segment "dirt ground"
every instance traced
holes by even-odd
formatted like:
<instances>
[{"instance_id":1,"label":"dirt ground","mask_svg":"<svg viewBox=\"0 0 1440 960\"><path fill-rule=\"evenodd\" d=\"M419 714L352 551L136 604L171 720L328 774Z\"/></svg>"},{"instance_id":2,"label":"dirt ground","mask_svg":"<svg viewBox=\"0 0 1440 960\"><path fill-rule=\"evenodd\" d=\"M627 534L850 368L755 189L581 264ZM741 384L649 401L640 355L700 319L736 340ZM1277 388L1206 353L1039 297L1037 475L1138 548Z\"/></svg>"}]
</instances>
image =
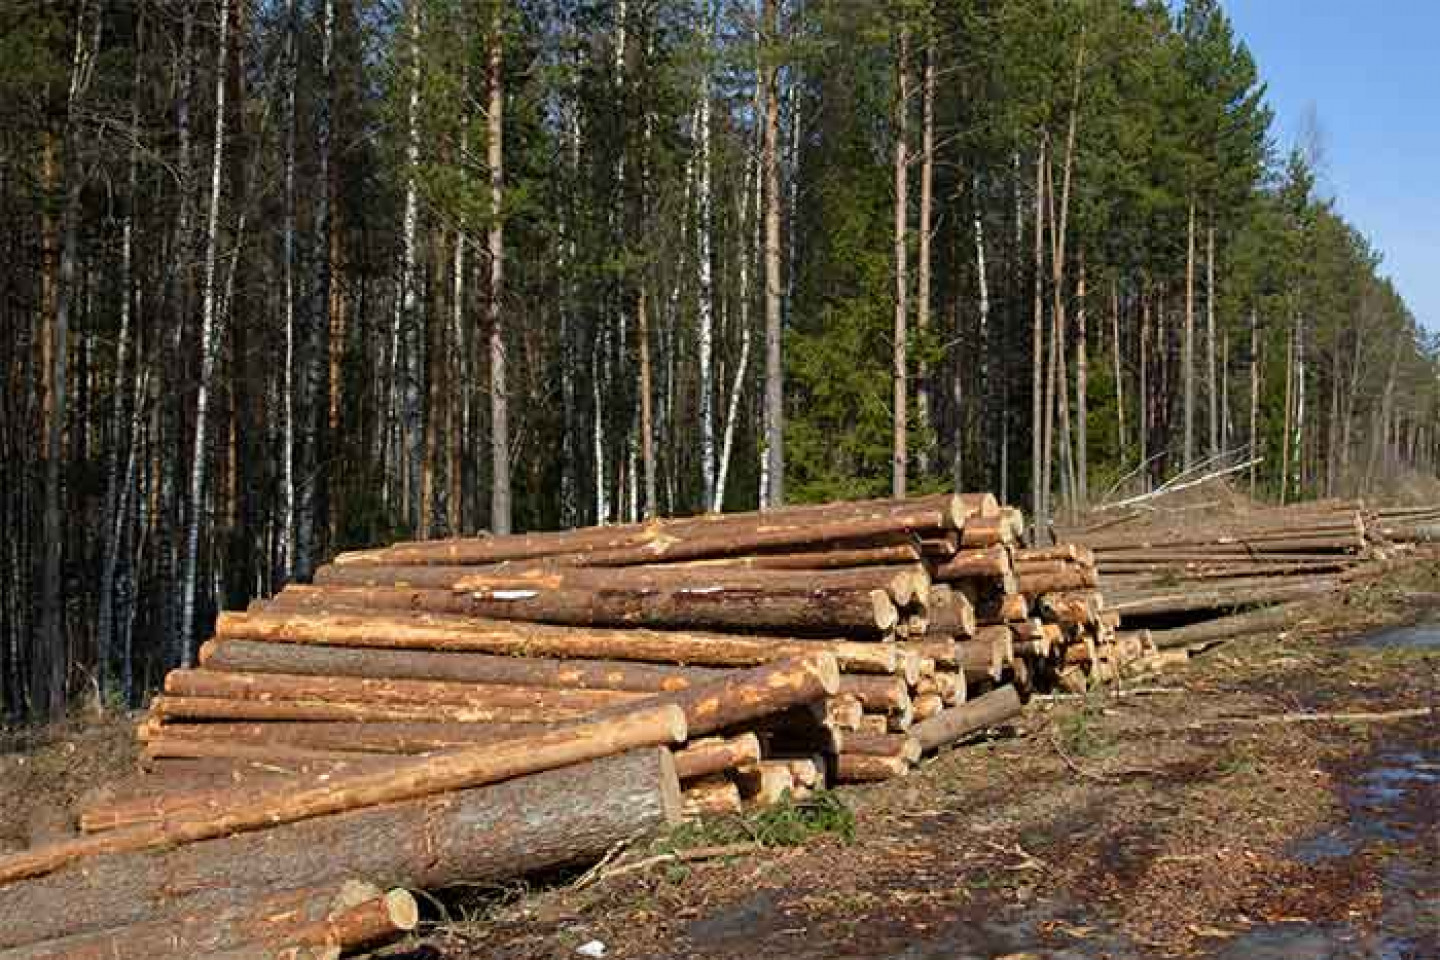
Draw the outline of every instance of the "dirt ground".
<instances>
[{"instance_id":1,"label":"dirt ground","mask_svg":"<svg viewBox=\"0 0 1440 960\"><path fill-rule=\"evenodd\" d=\"M1227 958L1440 958L1440 737L1433 719L1281 722L1294 712L1379 713L1434 705L1440 688L1440 605L1418 608L1414 598L1431 596L1437 571L1423 570L1397 583L1318 607L1312 624L1288 634L1236 642L1211 651L1161 678L1081 699L1035 700L1012 732L944 754L902 781L838 791L855 816L853 839L822 833L802 843L723 860L657 866L592 882L496 892L447 907L456 916L394 956L495 960L575 957L579 947L599 940L610 958L839 958L1110 958L1184 956ZM714 843L717 837L691 830L616 859L618 866L679 845ZM1405 622L1420 624L1409 632L1374 633Z\"/></svg>"},{"instance_id":2,"label":"dirt ground","mask_svg":"<svg viewBox=\"0 0 1440 960\"><path fill-rule=\"evenodd\" d=\"M1289 960L1440 957L1440 734L1433 719L1289 722L1295 712L1378 713L1435 705L1440 684L1440 564L1318 607L1309 624L1287 634L1239 641L1208 651L1177 671L1082 698L1035 700L1014 728L940 756L899 782L836 791L854 818L832 816L818 828L780 829L806 820L806 810L682 830L618 854L609 871L656 854L748 838L804 833L797 845L775 845L736 857L676 863L502 890L470 891L432 903L423 935L383 952L388 957L439 960L569 958L598 940L609 958L858 958L1047 960L1184 956ZM127 717L0 736L0 851L58 832L77 799L134 768L133 730Z\"/></svg>"}]
</instances>

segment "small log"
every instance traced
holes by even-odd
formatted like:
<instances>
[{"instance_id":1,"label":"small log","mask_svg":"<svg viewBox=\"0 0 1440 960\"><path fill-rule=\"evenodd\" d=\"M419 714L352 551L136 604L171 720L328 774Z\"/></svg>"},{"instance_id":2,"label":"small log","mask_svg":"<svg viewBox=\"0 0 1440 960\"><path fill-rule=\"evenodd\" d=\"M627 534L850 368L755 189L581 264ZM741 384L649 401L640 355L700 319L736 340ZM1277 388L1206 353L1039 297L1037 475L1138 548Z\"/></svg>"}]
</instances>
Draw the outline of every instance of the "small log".
<instances>
[{"instance_id":1,"label":"small log","mask_svg":"<svg viewBox=\"0 0 1440 960\"><path fill-rule=\"evenodd\" d=\"M841 753L836 760L836 778L839 783L860 783L886 781L904 775L910 770L910 763L900 756L885 756L862 754Z\"/></svg>"},{"instance_id":2,"label":"small log","mask_svg":"<svg viewBox=\"0 0 1440 960\"><path fill-rule=\"evenodd\" d=\"M959 667L965 678L967 685L976 684L1000 679L1006 664L1003 655L1004 649L992 638L969 640L957 644L957 656ZM992 628L980 628L987 631Z\"/></svg>"},{"instance_id":3,"label":"small log","mask_svg":"<svg viewBox=\"0 0 1440 960\"><path fill-rule=\"evenodd\" d=\"M365 807L414 799L437 793L476 787L515 777L599 758L637 747L684 742L687 734L683 710L664 705L636 710L630 714L495 745L462 748L429 756L404 760L383 771L358 773L304 788L271 791L258 799L242 794L202 818L167 820L57 843L0 859L0 884L43 875L82 858L195 842Z\"/></svg>"},{"instance_id":4,"label":"small log","mask_svg":"<svg viewBox=\"0 0 1440 960\"><path fill-rule=\"evenodd\" d=\"M705 778L687 786L682 795L682 811L685 819L697 819L709 817L741 814L743 807L739 786L722 776Z\"/></svg>"},{"instance_id":5,"label":"small log","mask_svg":"<svg viewBox=\"0 0 1440 960\"><path fill-rule=\"evenodd\" d=\"M966 520L960 535L960 546L967 549L984 548L1007 542L1008 530L1004 518L1000 516L972 516Z\"/></svg>"},{"instance_id":6,"label":"small log","mask_svg":"<svg viewBox=\"0 0 1440 960\"><path fill-rule=\"evenodd\" d=\"M794 787L799 787L813 790L825 787L825 763L823 757L811 756L809 757L777 757L775 762L783 762L789 769Z\"/></svg>"},{"instance_id":7,"label":"small log","mask_svg":"<svg viewBox=\"0 0 1440 960\"><path fill-rule=\"evenodd\" d=\"M321 886L352 877L375 877L390 886L434 890L458 883L485 884L601 857L618 843L678 818L681 800L669 750L648 748L494 785L372 807L171 848L97 856L74 868L0 886L0 949L154 919L158 903L168 916L201 916L278 891Z\"/></svg>"},{"instance_id":8,"label":"small log","mask_svg":"<svg viewBox=\"0 0 1440 960\"><path fill-rule=\"evenodd\" d=\"M675 762L677 774L682 781L688 781L729 770L747 764L757 762L761 759L761 744L755 733L745 733L731 738L710 738L690 741L684 749L675 751Z\"/></svg>"},{"instance_id":9,"label":"small log","mask_svg":"<svg viewBox=\"0 0 1440 960\"><path fill-rule=\"evenodd\" d=\"M998 578L1012 573L1013 569L1008 547L998 545L989 548L973 550L963 550L943 563L936 565L933 576L936 580L944 582L960 580Z\"/></svg>"},{"instance_id":10,"label":"small log","mask_svg":"<svg viewBox=\"0 0 1440 960\"><path fill-rule=\"evenodd\" d=\"M594 711L585 709L471 706L440 703L378 704L363 699L345 700L323 700L235 699L162 695L152 701L151 711L164 719L238 721L409 722L439 721L472 723L545 724L582 719Z\"/></svg>"},{"instance_id":11,"label":"small log","mask_svg":"<svg viewBox=\"0 0 1440 960\"><path fill-rule=\"evenodd\" d=\"M911 733L926 752L954 742L978 730L998 724L1018 714L1023 706L1015 687L1007 685L985 694L962 705L944 710L939 714L912 727Z\"/></svg>"},{"instance_id":12,"label":"small log","mask_svg":"<svg viewBox=\"0 0 1440 960\"><path fill-rule=\"evenodd\" d=\"M902 679L895 677L845 675L840 678L839 692L857 697L866 711L898 714L909 710L911 706L909 687Z\"/></svg>"},{"instance_id":13,"label":"small log","mask_svg":"<svg viewBox=\"0 0 1440 960\"><path fill-rule=\"evenodd\" d=\"M1162 630L1150 630L1151 638L1157 647L1165 650L1252 634L1285 630L1302 620L1313 608L1312 603L1298 602L1249 611L1185 626Z\"/></svg>"},{"instance_id":14,"label":"small log","mask_svg":"<svg viewBox=\"0 0 1440 960\"><path fill-rule=\"evenodd\" d=\"M888 733L871 734L854 732L848 732L842 737L840 754L858 754L889 757L897 757L913 764L919 761L921 754L919 743L913 736L907 733L894 734Z\"/></svg>"},{"instance_id":15,"label":"small log","mask_svg":"<svg viewBox=\"0 0 1440 960\"><path fill-rule=\"evenodd\" d=\"M385 723L305 722L221 723L175 724L160 725L140 738L148 744L158 740L181 742L204 741L239 745L307 749L320 753L318 757L283 758L262 753L255 758L262 762L286 762L331 759L328 755L334 752L353 753L358 760L368 754L410 754L431 752L473 743L487 743L536 732L540 724L484 724L435 722Z\"/></svg>"},{"instance_id":16,"label":"small log","mask_svg":"<svg viewBox=\"0 0 1440 960\"><path fill-rule=\"evenodd\" d=\"M1077 565L1050 572L1029 572L1021 571L1019 575L1019 591L1030 597L1048 593L1093 588L1098 585L1098 575L1094 567L1081 567Z\"/></svg>"},{"instance_id":17,"label":"small log","mask_svg":"<svg viewBox=\"0 0 1440 960\"><path fill-rule=\"evenodd\" d=\"M953 669L958 665L957 654L957 642L955 637L948 636L931 636L924 639L907 641L899 645L902 650L918 657L931 660L935 664L937 669Z\"/></svg>"}]
</instances>

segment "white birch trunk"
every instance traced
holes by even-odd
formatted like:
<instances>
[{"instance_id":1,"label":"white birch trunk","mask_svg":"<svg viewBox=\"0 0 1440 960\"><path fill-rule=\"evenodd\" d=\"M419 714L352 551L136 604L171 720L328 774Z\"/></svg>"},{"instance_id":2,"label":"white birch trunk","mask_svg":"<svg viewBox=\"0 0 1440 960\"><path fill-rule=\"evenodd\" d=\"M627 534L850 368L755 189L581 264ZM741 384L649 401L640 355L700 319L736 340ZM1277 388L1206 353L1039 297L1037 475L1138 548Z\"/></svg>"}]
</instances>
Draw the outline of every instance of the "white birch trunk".
<instances>
[{"instance_id":1,"label":"white birch trunk","mask_svg":"<svg viewBox=\"0 0 1440 960\"><path fill-rule=\"evenodd\" d=\"M204 258L204 282L202 298L201 366L197 389L195 432L190 480L190 509L186 530L181 586L180 612L182 636L181 664L187 668L194 663L195 641L195 598L198 574L199 529L204 508L208 459L207 421L210 391L216 357L214 338L216 295L217 250L221 201L221 185L224 162L226 73L229 41L230 0L218 0L218 43L215 90L215 120Z\"/></svg>"},{"instance_id":2,"label":"white birch trunk","mask_svg":"<svg viewBox=\"0 0 1440 960\"><path fill-rule=\"evenodd\" d=\"M713 504L716 498L715 427L713 405L714 389L713 332L712 236L711 159L710 132L711 115L709 70L707 66L701 82L700 100L696 122L698 145L697 210L699 222L697 232L697 271L698 275L697 310L698 332L700 446L703 498L705 505ZM704 36L708 47L709 33L708 26Z\"/></svg>"},{"instance_id":3,"label":"white birch trunk","mask_svg":"<svg viewBox=\"0 0 1440 960\"><path fill-rule=\"evenodd\" d=\"M285 0L285 102L286 106L283 189L283 216L282 313L284 332L284 351L281 390L282 440L280 453L281 479L281 513L278 538L279 586L290 579L294 566L295 523L296 519L294 467L295 453L295 293L294 289L296 212L295 207L296 110L297 56L297 29L295 0Z\"/></svg>"},{"instance_id":4,"label":"white birch trunk","mask_svg":"<svg viewBox=\"0 0 1440 960\"><path fill-rule=\"evenodd\" d=\"M504 295L503 176L503 127L504 93L503 81L504 5L496 0L487 71L488 111L488 137L487 152L490 174L491 223L488 238L490 258L489 321L492 481L491 498L491 531L499 535L511 532L511 495L506 346L502 324L502 300Z\"/></svg>"},{"instance_id":5,"label":"white birch trunk","mask_svg":"<svg viewBox=\"0 0 1440 960\"><path fill-rule=\"evenodd\" d=\"M907 230L908 224L908 56L909 30L902 26L899 38L893 160L894 191L894 301L892 389L892 497L899 499L906 497L908 466L908 416L907 412L908 266Z\"/></svg>"}]
</instances>

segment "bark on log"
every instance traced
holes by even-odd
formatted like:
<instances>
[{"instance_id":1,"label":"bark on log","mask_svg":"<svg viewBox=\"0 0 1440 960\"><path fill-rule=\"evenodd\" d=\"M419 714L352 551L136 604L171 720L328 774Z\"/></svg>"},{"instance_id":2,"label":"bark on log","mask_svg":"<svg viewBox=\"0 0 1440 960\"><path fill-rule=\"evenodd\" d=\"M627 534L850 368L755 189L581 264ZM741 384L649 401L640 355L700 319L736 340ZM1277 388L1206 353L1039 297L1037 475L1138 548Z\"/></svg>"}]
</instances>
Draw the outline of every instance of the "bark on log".
<instances>
[{"instance_id":1,"label":"bark on log","mask_svg":"<svg viewBox=\"0 0 1440 960\"><path fill-rule=\"evenodd\" d=\"M968 598L949 584L935 583L930 586L926 630L927 634L950 636L970 636L976 628L976 611Z\"/></svg>"},{"instance_id":2,"label":"bark on log","mask_svg":"<svg viewBox=\"0 0 1440 960\"><path fill-rule=\"evenodd\" d=\"M1333 577L1319 577L1296 582L1280 581L1272 583L1221 586L1217 585L1203 589L1187 588L1171 588L1163 590L1127 590L1107 591L1108 606L1127 618L1166 613L1245 607L1253 605L1282 603L1328 594L1336 590L1337 582Z\"/></svg>"},{"instance_id":3,"label":"bark on log","mask_svg":"<svg viewBox=\"0 0 1440 960\"><path fill-rule=\"evenodd\" d=\"M984 548L1008 542L1008 528L1003 516L992 516L986 517L974 516L967 519L961 532L960 546L967 549Z\"/></svg>"},{"instance_id":4,"label":"bark on log","mask_svg":"<svg viewBox=\"0 0 1440 960\"><path fill-rule=\"evenodd\" d=\"M927 720L914 725L910 731L926 752L954 742L975 731L998 724L1018 714L1023 706L1015 687L1006 685L957 707L950 708Z\"/></svg>"},{"instance_id":5,"label":"bark on log","mask_svg":"<svg viewBox=\"0 0 1440 960\"><path fill-rule=\"evenodd\" d=\"M0 859L0 883L43 875L82 858L199 841L381 804L395 803L447 791L461 790L599 758L642 746L684 742L687 733L683 711L669 704L635 709L633 713L495 745L468 747L404 761L382 771L349 775L330 782L291 790L275 790L258 799L243 795L199 819L178 818L54 844Z\"/></svg>"},{"instance_id":6,"label":"bark on log","mask_svg":"<svg viewBox=\"0 0 1440 960\"><path fill-rule=\"evenodd\" d=\"M1071 566L1066 569L1048 572L1030 572L1020 571L1019 576L1019 591L1029 597L1047 593L1094 588L1100 583L1096 569L1077 566Z\"/></svg>"},{"instance_id":7,"label":"bark on log","mask_svg":"<svg viewBox=\"0 0 1440 960\"><path fill-rule=\"evenodd\" d=\"M404 651L276 643L241 640L212 640L201 646L200 663L208 669L229 671L431 680L584 690L611 690L641 692L676 690L718 678L719 671L703 668L644 664L615 660L565 660L417 650Z\"/></svg>"},{"instance_id":8,"label":"bark on log","mask_svg":"<svg viewBox=\"0 0 1440 960\"><path fill-rule=\"evenodd\" d=\"M600 857L617 843L678 818L678 787L669 750L649 748L495 785L373 807L169 849L97 856L74 868L0 887L0 947L10 947L81 932L116 927L150 918L159 905L176 914L198 915L274 891L317 886L342 878L368 877L389 888L436 889L460 882L483 884Z\"/></svg>"},{"instance_id":9,"label":"bark on log","mask_svg":"<svg viewBox=\"0 0 1440 960\"><path fill-rule=\"evenodd\" d=\"M971 640L957 644L957 654L958 666L964 675L967 685L1000 680L1006 665L1003 655L1003 648L993 638ZM987 630L993 628L981 628Z\"/></svg>"},{"instance_id":10,"label":"bark on log","mask_svg":"<svg viewBox=\"0 0 1440 960\"><path fill-rule=\"evenodd\" d=\"M45 940L0 952L0 960L189 960L194 957L207 956L244 944L258 945L286 943L288 938L312 930L316 923L386 895L371 883L344 881L313 888L283 891L193 914L174 914L161 907L164 917L90 933ZM407 919L401 907L400 920Z\"/></svg>"},{"instance_id":11,"label":"bark on log","mask_svg":"<svg viewBox=\"0 0 1440 960\"><path fill-rule=\"evenodd\" d=\"M761 758L761 747L759 739L754 733L746 733L730 738L713 738L690 741L684 749L675 751L676 773L683 782L733 769L748 763L758 762Z\"/></svg>"},{"instance_id":12,"label":"bark on log","mask_svg":"<svg viewBox=\"0 0 1440 960\"><path fill-rule=\"evenodd\" d=\"M683 565L701 568L710 566L741 569L796 570L826 570L867 567L886 564L911 564L922 560L922 548L908 541L893 544L817 549L800 552L777 553L696 561Z\"/></svg>"},{"instance_id":13,"label":"bark on log","mask_svg":"<svg viewBox=\"0 0 1440 960\"><path fill-rule=\"evenodd\" d=\"M715 633L588 629L422 614L388 617L346 615L250 614L220 613L215 630L218 638L374 648L471 651L510 656L600 659L716 666L749 666L819 652L831 652L846 671L894 673L898 665L897 651L890 645L856 641L733 636Z\"/></svg>"}]
</instances>

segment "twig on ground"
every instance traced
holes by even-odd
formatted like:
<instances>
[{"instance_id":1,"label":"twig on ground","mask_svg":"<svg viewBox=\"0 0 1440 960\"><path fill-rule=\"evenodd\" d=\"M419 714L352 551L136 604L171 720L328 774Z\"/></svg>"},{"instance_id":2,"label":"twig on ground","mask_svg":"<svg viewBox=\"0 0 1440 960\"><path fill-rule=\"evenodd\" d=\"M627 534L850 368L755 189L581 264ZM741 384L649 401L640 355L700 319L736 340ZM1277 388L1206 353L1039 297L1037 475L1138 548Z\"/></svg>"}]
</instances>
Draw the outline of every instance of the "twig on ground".
<instances>
[{"instance_id":1,"label":"twig on ground","mask_svg":"<svg viewBox=\"0 0 1440 960\"><path fill-rule=\"evenodd\" d=\"M597 871L593 868L582 880L593 877L587 883L594 883L631 873L642 871L662 864L695 862L710 859L745 855L763 849L763 845L756 842L743 842L731 844L698 847L671 853L660 854Z\"/></svg>"}]
</instances>

